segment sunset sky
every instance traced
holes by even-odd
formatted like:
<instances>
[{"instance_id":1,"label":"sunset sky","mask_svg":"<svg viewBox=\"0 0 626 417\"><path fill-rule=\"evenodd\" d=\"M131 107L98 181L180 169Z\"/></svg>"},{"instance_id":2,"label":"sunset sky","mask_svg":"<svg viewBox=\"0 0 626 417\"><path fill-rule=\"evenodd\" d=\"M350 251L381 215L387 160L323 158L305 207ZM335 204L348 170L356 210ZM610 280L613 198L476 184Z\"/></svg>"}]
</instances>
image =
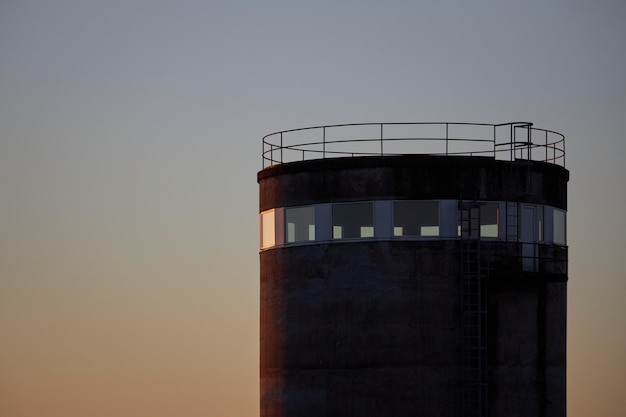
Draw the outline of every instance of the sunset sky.
<instances>
[{"instance_id":1,"label":"sunset sky","mask_svg":"<svg viewBox=\"0 0 626 417\"><path fill-rule=\"evenodd\" d=\"M323 124L369 122L446 121L494 123L525 121L566 135L566 168L570 170L568 224L569 262L568 335L568 416L626 416L626 274L622 266L626 251L626 3L620 0L573 1L293 1L1 0L0 5L0 415L4 417L73 417L258 416L259 345L258 192L256 173L261 167L261 136L274 131Z\"/></svg>"}]
</instances>

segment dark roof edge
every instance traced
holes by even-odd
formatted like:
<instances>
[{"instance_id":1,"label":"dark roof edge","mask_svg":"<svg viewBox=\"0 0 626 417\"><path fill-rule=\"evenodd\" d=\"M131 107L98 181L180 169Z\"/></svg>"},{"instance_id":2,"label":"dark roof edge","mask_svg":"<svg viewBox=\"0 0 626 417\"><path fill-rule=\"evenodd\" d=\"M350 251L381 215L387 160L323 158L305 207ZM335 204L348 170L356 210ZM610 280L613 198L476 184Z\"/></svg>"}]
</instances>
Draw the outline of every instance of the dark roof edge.
<instances>
[{"instance_id":1,"label":"dark roof edge","mask_svg":"<svg viewBox=\"0 0 626 417\"><path fill-rule=\"evenodd\" d=\"M415 165L436 167L440 169L447 166L451 169L462 167L474 167L478 168L493 167L517 167L532 166L534 171L541 171L556 175L564 175L567 182L569 178L569 171L562 166L540 161L526 160L517 160L513 161L497 160L491 157L479 156L412 155L400 155L396 156L372 156L318 159L293 162L270 166L258 172L257 177L257 182L269 177L287 174L328 170L396 167L409 167Z\"/></svg>"}]
</instances>

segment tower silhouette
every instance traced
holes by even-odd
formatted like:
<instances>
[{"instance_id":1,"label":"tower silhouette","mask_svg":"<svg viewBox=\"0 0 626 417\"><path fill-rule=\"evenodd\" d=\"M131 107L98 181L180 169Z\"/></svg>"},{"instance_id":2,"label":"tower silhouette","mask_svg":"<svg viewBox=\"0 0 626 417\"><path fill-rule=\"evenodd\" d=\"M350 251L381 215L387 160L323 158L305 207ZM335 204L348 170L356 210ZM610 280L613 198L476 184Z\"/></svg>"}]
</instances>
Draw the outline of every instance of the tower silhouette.
<instances>
[{"instance_id":1,"label":"tower silhouette","mask_svg":"<svg viewBox=\"0 0 626 417\"><path fill-rule=\"evenodd\" d=\"M567 181L564 135L533 127L531 123L482 124L450 123L386 123L321 126L278 132L263 137L263 169L257 174L260 187L260 341L261 417L310 416L565 416L567 248L566 243Z\"/></svg>"}]
</instances>

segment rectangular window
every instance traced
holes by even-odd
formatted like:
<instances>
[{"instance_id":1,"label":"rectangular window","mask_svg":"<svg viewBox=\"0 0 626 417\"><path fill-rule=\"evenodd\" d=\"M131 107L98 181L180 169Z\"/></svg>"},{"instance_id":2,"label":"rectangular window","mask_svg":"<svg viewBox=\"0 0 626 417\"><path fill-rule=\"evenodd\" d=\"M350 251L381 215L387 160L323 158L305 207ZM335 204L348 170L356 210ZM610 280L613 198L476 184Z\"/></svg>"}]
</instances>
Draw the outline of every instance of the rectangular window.
<instances>
[{"instance_id":1,"label":"rectangular window","mask_svg":"<svg viewBox=\"0 0 626 417\"><path fill-rule=\"evenodd\" d=\"M274 209L270 209L261 213L261 247L262 249L270 247L275 245L275 213Z\"/></svg>"},{"instance_id":2,"label":"rectangular window","mask_svg":"<svg viewBox=\"0 0 626 417\"><path fill-rule=\"evenodd\" d=\"M558 209L554 209L553 222L553 239L555 244L564 245L566 244L566 212Z\"/></svg>"},{"instance_id":3,"label":"rectangular window","mask_svg":"<svg viewBox=\"0 0 626 417\"><path fill-rule=\"evenodd\" d=\"M315 209L312 205L307 207L289 208L285 209L286 238L286 242L289 243L315 240Z\"/></svg>"},{"instance_id":4,"label":"rectangular window","mask_svg":"<svg viewBox=\"0 0 626 417\"><path fill-rule=\"evenodd\" d=\"M464 238L471 238L475 239L479 237L482 238L499 238L499 203L469 203L471 204L458 211L458 220L457 233Z\"/></svg>"},{"instance_id":5,"label":"rectangular window","mask_svg":"<svg viewBox=\"0 0 626 417\"><path fill-rule=\"evenodd\" d=\"M489 238L490 237L495 238L499 237L499 203L487 203L480 205L480 236Z\"/></svg>"},{"instance_id":6,"label":"rectangular window","mask_svg":"<svg viewBox=\"0 0 626 417\"><path fill-rule=\"evenodd\" d=\"M439 201L396 201L393 206L393 232L395 237L405 236L422 237L435 236L439 236Z\"/></svg>"},{"instance_id":7,"label":"rectangular window","mask_svg":"<svg viewBox=\"0 0 626 417\"><path fill-rule=\"evenodd\" d=\"M362 238L374 237L374 233L373 204L369 202L364 203L357 203L337 204L332 206L333 235L333 239Z\"/></svg>"}]
</instances>

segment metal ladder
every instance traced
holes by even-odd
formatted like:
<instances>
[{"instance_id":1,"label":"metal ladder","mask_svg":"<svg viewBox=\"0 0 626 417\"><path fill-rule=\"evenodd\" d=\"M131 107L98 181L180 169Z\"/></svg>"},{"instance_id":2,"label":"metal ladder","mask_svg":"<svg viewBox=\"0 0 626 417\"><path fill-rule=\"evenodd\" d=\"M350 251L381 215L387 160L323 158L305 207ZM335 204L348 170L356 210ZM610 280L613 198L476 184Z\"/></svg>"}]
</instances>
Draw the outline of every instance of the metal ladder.
<instances>
[{"instance_id":1,"label":"metal ladder","mask_svg":"<svg viewBox=\"0 0 626 417\"><path fill-rule=\"evenodd\" d=\"M517 203L513 202L506 202L506 234L505 238L507 242L517 242L518 238L518 208Z\"/></svg>"},{"instance_id":2,"label":"metal ladder","mask_svg":"<svg viewBox=\"0 0 626 417\"><path fill-rule=\"evenodd\" d=\"M475 202L461 202L459 204L459 211L461 231L461 269L462 293L462 417L482 417L487 415L487 364L485 286L485 279L490 269L481 264L480 243L480 205Z\"/></svg>"}]
</instances>

